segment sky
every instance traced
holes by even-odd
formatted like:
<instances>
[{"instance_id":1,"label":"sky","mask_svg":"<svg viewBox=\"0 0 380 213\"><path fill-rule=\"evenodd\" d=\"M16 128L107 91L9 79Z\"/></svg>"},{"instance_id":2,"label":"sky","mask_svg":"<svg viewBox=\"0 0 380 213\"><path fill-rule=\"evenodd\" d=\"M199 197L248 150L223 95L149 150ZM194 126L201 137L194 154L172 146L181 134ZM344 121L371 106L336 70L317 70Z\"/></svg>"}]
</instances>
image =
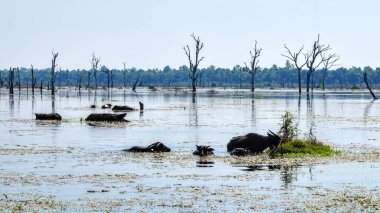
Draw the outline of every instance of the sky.
<instances>
[{"instance_id":1,"label":"sky","mask_svg":"<svg viewBox=\"0 0 380 213\"><path fill-rule=\"evenodd\" d=\"M187 44L193 47L192 33L197 34L205 45L201 53L205 58L200 67L213 66L231 68L235 65L242 65L250 60L249 52L253 47L256 39L262 50L259 66L268 68L274 64L284 66L286 59L280 55L284 52L284 43L294 51L303 45L309 50L320 32L322 43L331 45L333 52L341 56L340 65L346 67L356 66L361 67L367 66L380 67L380 1L374 0L227 0L83 0L0 0L0 70L12 67L28 67L32 64L37 68L46 68L51 66L52 50L59 52L57 63L61 69L90 69L90 56L94 53L101 58L101 64L111 68L121 69L124 61L128 67L144 68L162 68L167 65L174 68L188 64L183 48Z\"/></svg>"}]
</instances>

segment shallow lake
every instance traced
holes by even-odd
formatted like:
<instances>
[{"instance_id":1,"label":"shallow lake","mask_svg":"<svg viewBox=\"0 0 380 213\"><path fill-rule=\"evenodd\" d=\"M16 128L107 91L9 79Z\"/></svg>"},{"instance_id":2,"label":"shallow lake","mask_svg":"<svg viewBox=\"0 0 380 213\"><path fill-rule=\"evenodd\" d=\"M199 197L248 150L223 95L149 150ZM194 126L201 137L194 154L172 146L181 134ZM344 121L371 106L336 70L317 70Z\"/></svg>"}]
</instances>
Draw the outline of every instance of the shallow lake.
<instances>
[{"instance_id":1,"label":"shallow lake","mask_svg":"<svg viewBox=\"0 0 380 213\"><path fill-rule=\"evenodd\" d=\"M2 88L0 98L0 144L2 148L0 158L0 194L7 194L15 200L29 199L34 196L46 197L51 196L58 202L79 202L86 198L86 203L95 200L103 205L93 207L111 210L161 211L218 210L255 210L259 211L308 209L308 199L313 200L317 193L322 194L331 191L337 195L355 189L365 193L378 192L380 184L380 163L376 161L363 161L305 164L284 166L260 162L248 164L229 157L225 146L232 137L252 132L264 134L269 130L278 131L282 115L286 110L294 114L301 136L312 128L315 135L321 140L337 148L344 147L351 149L364 146L375 149L380 148L380 102L372 101L367 92L316 92L308 98L304 95L300 98L295 91L277 90L257 90L254 97L246 90L220 89L201 89L196 96L185 91L161 90L154 92L142 89L135 94L129 90L115 89L111 92L101 90L93 91L60 90L54 99L47 94L41 96L38 92L33 96L25 91L16 91L13 98L8 95L6 90ZM99 125L93 126L79 120L94 112L113 112L109 109L100 109L101 104L128 105L138 109L140 100L145 106L144 112L135 111L127 113L128 124L116 126ZM120 150L136 145L148 145L157 141L163 142L171 148L174 156L124 153ZM215 157L203 159L191 155L196 145L211 145L215 150ZM34 113L44 113L57 112L63 117L63 122L36 122ZM88 203L69 207L63 205L63 210L81 209ZM93 104L97 105L96 110L89 107ZM295 200L304 200L301 204ZM121 203L111 203L116 200Z\"/></svg>"}]
</instances>

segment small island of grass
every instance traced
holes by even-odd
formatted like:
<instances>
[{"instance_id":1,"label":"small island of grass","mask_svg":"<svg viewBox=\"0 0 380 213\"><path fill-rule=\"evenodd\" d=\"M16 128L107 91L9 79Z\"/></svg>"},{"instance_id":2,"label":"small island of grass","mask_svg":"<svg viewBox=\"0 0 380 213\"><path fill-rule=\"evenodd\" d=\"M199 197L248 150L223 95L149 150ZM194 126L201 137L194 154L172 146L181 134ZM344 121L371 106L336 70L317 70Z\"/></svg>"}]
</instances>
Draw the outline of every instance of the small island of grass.
<instances>
[{"instance_id":1,"label":"small island of grass","mask_svg":"<svg viewBox=\"0 0 380 213\"><path fill-rule=\"evenodd\" d=\"M313 133L313 124L309 131L304 138L298 138L298 130L294 123L294 116L290 112L286 112L282 117L282 122L281 127L279 133L282 137L282 141L280 145L274 149L266 151L273 157L291 157L314 156L329 156L340 153L339 151L335 150L330 146L318 140Z\"/></svg>"}]
</instances>

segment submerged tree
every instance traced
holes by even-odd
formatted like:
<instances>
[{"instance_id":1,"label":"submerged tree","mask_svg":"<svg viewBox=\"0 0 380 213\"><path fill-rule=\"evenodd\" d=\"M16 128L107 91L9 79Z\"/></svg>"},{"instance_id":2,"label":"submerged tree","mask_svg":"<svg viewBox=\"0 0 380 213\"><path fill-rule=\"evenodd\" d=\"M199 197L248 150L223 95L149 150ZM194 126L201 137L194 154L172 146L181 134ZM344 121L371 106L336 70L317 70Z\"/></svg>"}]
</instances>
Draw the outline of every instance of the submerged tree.
<instances>
[{"instance_id":1,"label":"submerged tree","mask_svg":"<svg viewBox=\"0 0 380 213\"><path fill-rule=\"evenodd\" d=\"M123 85L125 89L126 85L126 77L127 71L126 66L126 62L123 62Z\"/></svg>"},{"instance_id":2,"label":"submerged tree","mask_svg":"<svg viewBox=\"0 0 380 213\"><path fill-rule=\"evenodd\" d=\"M245 65L244 71L245 71L251 74L251 91L254 92L255 88L255 76L258 69L258 65L259 61L258 59L261 54L262 48L257 48L257 41L255 41L255 44L253 52L251 50L250 52L251 58L251 62L250 60L249 67L244 61Z\"/></svg>"},{"instance_id":3,"label":"submerged tree","mask_svg":"<svg viewBox=\"0 0 380 213\"><path fill-rule=\"evenodd\" d=\"M31 67L31 73L32 77L31 81L32 93L34 96L34 91L36 84L37 81L35 77L34 76L34 69L32 64Z\"/></svg>"},{"instance_id":4,"label":"submerged tree","mask_svg":"<svg viewBox=\"0 0 380 213\"><path fill-rule=\"evenodd\" d=\"M330 46L328 44L327 46L325 45L320 44L320 36L318 33L318 37L316 41L314 41L313 45L312 50L304 54L307 68L308 68L307 75L307 83L306 81L307 87L307 93L309 93L311 80L312 76L315 71L323 62L322 54L327 51L330 50Z\"/></svg>"},{"instance_id":5,"label":"submerged tree","mask_svg":"<svg viewBox=\"0 0 380 213\"><path fill-rule=\"evenodd\" d=\"M21 91L21 79L20 74L20 70L17 66L16 70L17 78L17 82L18 90Z\"/></svg>"},{"instance_id":6,"label":"submerged tree","mask_svg":"<svg viewBox=\"0 0 380 213\"><path fill-rule=\"evenodd\" d=\"M100 58L95 57L95 53L93 53L92 57L90 62L91 62L92 71L94 75L96 89L98 87L97 74L99 64L100 60ZM88 75L88 83L87 87L91 86L90 85L90 80L89 80L91 76L91 72L89 72Z\"/></svg>"},{"instance_id":7,"label":"submerged tree","mask_svg":"<svg viewBox=\"0 0 380 213\"><path fill-rule=\"evenodd\" d=\"M12 95L14 94L14 89L13 91L14 87L13 89L14 85L14 76L15 68L12 68L10 67L8 75L8 80L9 94Z\"/></svg>"},{"instance_id":8,"label":"submerged tree","mask_svg":"<svg viewBox=\"0 0 380 213\"><path fill-rule=\"evenodd\" d=\"M198 77L198 72L197 74L199 64L204 58L205 57L200 57L199 54L202 49L204 46L204 45L200 40L199 35L197 38L193 33L191 36L195 42L195 58L194 62L193 59L191 57L191 52L188 44L186 47L182 48L185 50L185 54L187 55L189 63L189 67L190 71L189 76L192 82L192 92L195 93L196 91L196 85Z\"/></svg>"},{"instance_id":9,"label":"submerged tree","mask_svg":"<svg viewBox=\"0 0 380 213\"><path fill-rule=\"evenodd\" d=\"M323 68L322 83L322 89L325 90L325 80L327 75L327 71L332 68L332 67L336 65L336 62L341 58L335 54L330 54L326 56L326 54L323 54L322 57Z\"/></svg>"},{"instance_id":10,"label":"submerged tree","mask_svg":"<svg viewBox=\"0 0 380 213\"><path fill-rule=\"evenodd\" d=\"M111 73L110 68L109 70L106 66L102 66L101 68L101 72L104 72L107 76L107 89L111 88L110 87L111 77Z\"/></svg>"},{"instance_id":11,"label":"submerged tree","mask_svg":"<svg viewBox=\"0 0 380 213\"><path fill-rule=\"evenodd\" d=\"M301 94L301 89L302 85L301 78L301 73L302 69L306 64L306 60L304 63L300 63L299 61L299 57L302 52L304 48L304 46L301 47L298 51L299 52L294 52L290 51L290 50L285 44L284 46L287 51L287 55L282 54L282 56L283 56L287 58L292 61L296 68L297 68L298 73L298 86L299 94Z\"/></svg>"},{"instance_id":12,"label":"submerged tree","mask_svg":"<svg viewBox=\"0 0 380 213\"><path fill-rule=\"evenodd\" d=\"M370 93L374 100L378 99L377 98L375 94L373 92L368 82L367 73L368 72L364 72L363 75L364 80L368 90L369 90Z\"/></svg>"},{"instance_id":13,"label":"submerged tree","mask_svg":"<svg viewBox=\"0 0 380 213\"><path fill-rule=\"evenodd\" d=\"M54 96L55 94L55 83L56 75L55 70L57 66L56 61L56 60L58 56L58 52L56 53L55 54L53 50L52 52L53 58L52 58L51 75L51 95Z\"/></svg>"}]
</instances>

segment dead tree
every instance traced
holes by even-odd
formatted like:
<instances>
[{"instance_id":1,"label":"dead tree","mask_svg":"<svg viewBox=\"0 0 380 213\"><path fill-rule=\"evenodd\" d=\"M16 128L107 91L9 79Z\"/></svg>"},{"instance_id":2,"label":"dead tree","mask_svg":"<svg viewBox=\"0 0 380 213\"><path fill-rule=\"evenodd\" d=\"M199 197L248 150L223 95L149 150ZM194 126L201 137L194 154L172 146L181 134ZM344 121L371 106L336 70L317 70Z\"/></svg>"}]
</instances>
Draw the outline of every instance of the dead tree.
<instances>
[{"instance_id":1,"label":"dead tree","mask_svg":"<svg viewBox=\"0 0 380 213\"><path fill-rule=\"evenodd\" d=\"M285 45L284 46L287 51L287 55L281 54L283 56L287 58L292 61L296 68L297 68L298 74L298 84L299 94L301 94L302 83L301 80L301 74L302 68L306 65L306 61L303 63L299 63L298 59L304 48L304 46L297 51L299 52L291 52L289 48Z\"/></svg>"},{"instance_id":2,"label":"dead tree","mask_svg":"<svg viewBox=\"0 0 380 213\"><path fill-rule=\"evenodd\" d=\"M110 76L111 84L111 88L115 87L114 86L113 75L113 70L110 70Z\"/></svg>"},{"instance_id":3,"label":"dead tree","mask_svg":"<svg viewBox=\"0 0 380 213\"><path fill-rule=\"evenodd\" d=\"M307 83L306 81L307 87L307 93L309 93L310 87L311 78L316 69L323 63L323 58L321 57L323 53L331 49L329 45L326 45L328 46L320 44L320 35L318 35L318 37L316 41L314 41L313 45L312 50L304 54L305 59L307 68L308 68L307 75Z\"/></svg>"},{"instance_id":4,"label":"dead tree","mask_svg":"<svg viewBox=\"0 0 380 213\"><path fill-rule=\"evenodd\" d=\"M11 68L10 66L8 77L8 78L9 94L12 95L14 94L14 76L15 68Z\"/></svg>"},{"instance_id":5,"label":"dead tree","mask_svg":"<svg viewBox=\"0 0 380 213\"><path fill-rule=\"evenodd\" d=\"M185 50L185 54L187 55L189 63L189 78L191 79L192 83L192 92L195 93L196 91L196 84L198 76L197 72L198 70L199 63L205 58L203 57L199 57L199 54L202 49L204 46L203 42L202 44L199 37L200 36L196 37L193 33L191 36L195 42L195 59L194 63L193 60L191 58L191 52L188 44L186 47L182 48Z\"/></svg>"},{"instance_id":6,"label":"dead tree","mask_svg":"<svg viewBox=\"0 0 380 213\"><path fill-rule=\"evenodd\" d=\"M20 70L17 66L16 70L17 78L18 82L17 82L19 93L21 90L21 81L20 74Z\"/></svg>"},{"instance_id":7,"label":"dead tree","mask_svg":"<svg viewBox=\"0 0 380 213\"><path fill-rule=\"evenodd\" d=\"M67 76L66 81L66 86L69 87L69 70L66 71L67 74L66 78Z\"/></svg>"},{"instance_id":8,"label":"dead tree","mask_svg":"<svg viewBox=\"0 0 380 213\"><path fill-rule=\"evenodd\" d=\"M101 69L101 71L105 73L107 76L107 89L111 88L110 87L111 77L111 73L110 68L109 70L106 66L102 66Z\"/></svg>"},{"instance_id":9,"label":"dead tree","mask_svg":"<svg viewBox=\"0 0 380 213\"><path fill-rule=\"evenodd\" d=\"M55 94L55 83L56 75L55 70L57 66L56 61L57 56L58 58L58 53L54 53L54 51L52 51L53 59L52 59L51 76L51 95L54 96Z\"/></svg>"},{"instance_id":10,"label":"dead tree","mask_svg":"<svg viewBox=\"0 0 380 213\"><path fill-rule=\"evenodd\" d=\"M34 76L34 69L32 64L31 67L31 73L32 77L31 81L32 93L34 96L34 91L36 84L37 81L35 77Z\"/></svg>"},{"instance_id":11,"label":"dead tree","mask_svg":"<svg viewBox=\"0 0 380 213\"><path fill-rule=\"evenodd\" d=\"M258 59L261 54L262 48L257 48L257 41L255 41L255 44L253 52L251 51L250 50L251 60L249 66L248 66L246 62L245 65L244 71L245 71L251 74L251 91L254 92L255 88L255 76L258 69L258 65L259 61Z\"/></svg>"},{"instance_id":12,"label":"dead tree","mask_svg":"<svg viewBox=\"0 0 380 213\"><path fill-rule=\"evenodd\" d=\"M90 86L90 81L92 72L90 71L88 71L87 74L87 83L86 88L87 90Z\"/></svg>"},{"instance_id":13,"label":"dead tree","mask_svg":"<svg viewBox=\"0 0 380 213\"><path fill-rule=\"evenodd\" d=\"M40 95L42 95L43 91L42 93L43 89L43 81L41 79L40 86Z\"/></svg>"},{"instance_id":14,"label":"dead tree","mask_svg":"<svg viewBox=\"0 0 380 213\"><path fill-rule=\"evenodd\" d=\"M127 71L126 66L126 62L123 62L123 84L125 89L126 87L126 75Z\"/></svg>"},{"instance_id":15,"label":"dead tree","mask_svg":"<svg viewBox=\"0 0 380 213\"><path fill-rule=\"evenodd\" d=\"M1 70L0 73L0 90L1 88L2 86L3 88L3 78Z\"/></svg>"},{"instance_id":16,"label":"dead tree","mask_svg":"<svg viewBox=\"0 0 380 213\"><path fill-rule=\"evenodd\" d=\"M98 87L97 78L97 73L100 60L100 58L95 57L95 54L93 53L91 60L92 71L94 75L96 89ZM89 73L88 76L88 85L87 85L89 88L90 84L90 80L89 80L91 76L91 73Z\"/></svg>"},{"instance_id":17,"label":"dead tree","mask_svg":"<svg viewBox=\"0 0 380 213\"><path fill-rule=\"evenodd\" d=\"M363 76L364 78L364 80L366 84L367 88L375 101L377 98L370 87L369 83L368 82L367 76L367 72L364 72Z\"/></svg>"},{"instance_id":18,"label":"dead tree","mask_svg":"<svg viewBox=\"0 0 380 213\"><path fill-rule=\"evenodd\" d=\"M139 80L141 84L140 78L138 77L136 81L133 83L132 87L132 91L135 92L136 92L136 89L139 82Z\"/></svg>"},{"instance_id":19,"label":"dead tree","mask_svg":"<svg viewBox=\"0 0 380 213\"><path fill-rule=\"evenodd\" d=\"M327 71L332 68L332 67L336 65L336 62L341 58L335 54L330 54L326 56L326 54L322 54L323 71L322 80L322 89L325 90L325 80L327 75Z\"/></svg>"}]
</instances>

